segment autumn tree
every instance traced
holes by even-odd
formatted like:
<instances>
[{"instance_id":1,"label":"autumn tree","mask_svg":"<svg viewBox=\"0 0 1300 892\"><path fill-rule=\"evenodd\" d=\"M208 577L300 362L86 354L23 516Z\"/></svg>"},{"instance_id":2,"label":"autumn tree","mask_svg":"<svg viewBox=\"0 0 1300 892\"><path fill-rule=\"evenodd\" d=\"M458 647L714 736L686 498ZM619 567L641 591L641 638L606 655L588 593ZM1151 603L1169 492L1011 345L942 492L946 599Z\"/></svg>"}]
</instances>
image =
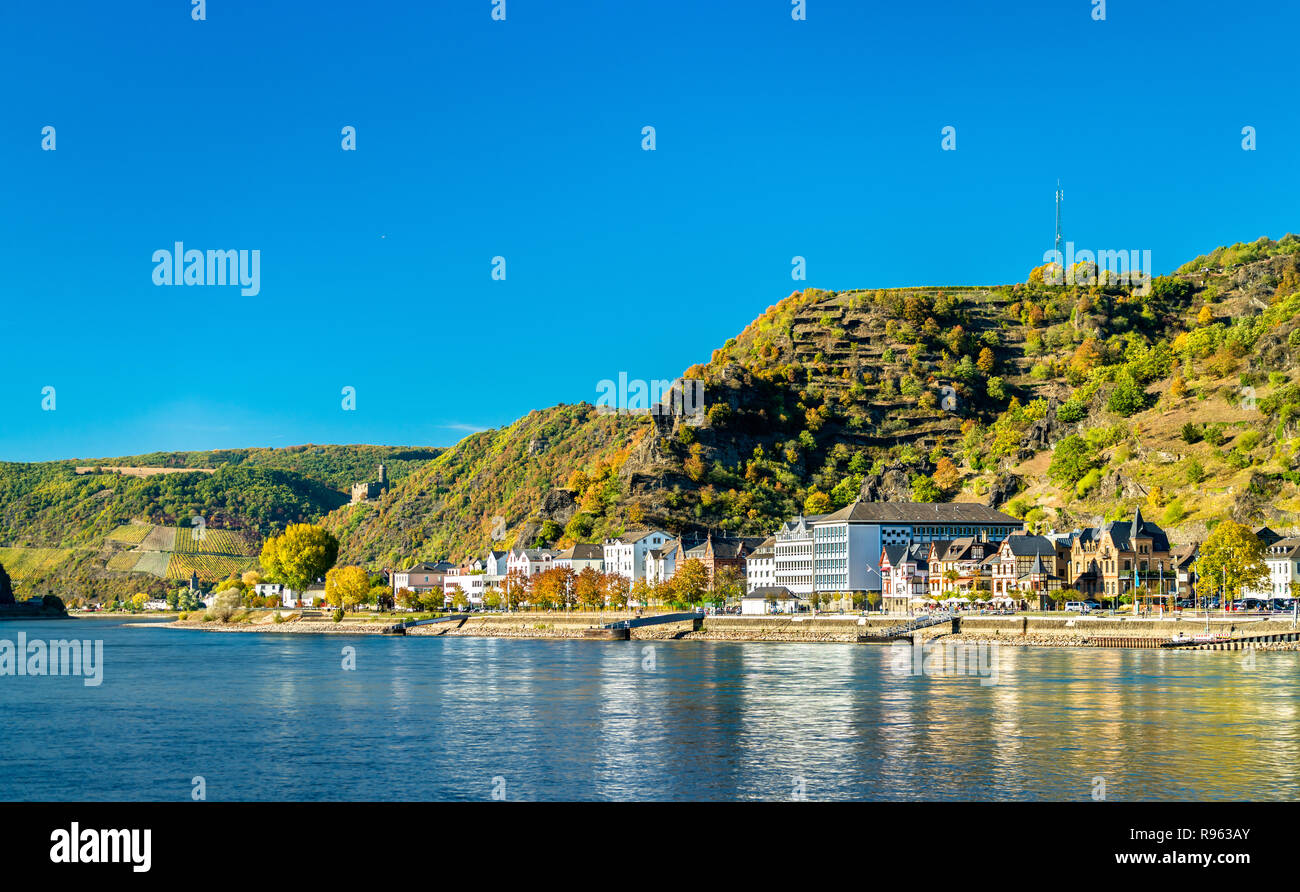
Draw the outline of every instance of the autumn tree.
<instances>
[{"instance_id":1,"label":"autumn tree","mask_svg":"<svg viewBox=\"0 0 1300 892\"><path fill-rule=\"evenodd\" d=\"M567 580L562 568L550 568L536 575L533 581L530 603L544 609L552 609L567 603L568 594L567 587Z\"/></svg>"},{"instance_id":2,"label":"autumn tree","mask_svg":"<svg viewBox=\"0 0 1300 892\"><path fill-rule=\"evenodd\" d=\"M976 364L978 369L985 375L991 375L994 370L996 361L993 351L987 347L983 347L980 352Z\"/></svg>"},{"instance_id":3,"label":"autumn tree","mask_svg":"<svg viewBox=\"0 0 1300 892\"><path fill-rule=\"evenodd\" d=\"M714 574L712 594L714 603L722 604L737 601L743 597L745 586L745 577L739 569L732 567L724 567Z\"/></svg>"},{"instance_id":4,"label":"autumn tree","mask_svg":"<svg viewBox=\"0 0 1300 892\"><path fill-rule=\"evenodd\" d=\"M353 609L365 600L370 591L370 582L368 574L361 568L356 566L329 569L326 574L325 595L331 605L347 609Z\"/></svg>"},{"instance_id":5,"label":"autumn tree","mask_svg":"<svg viewBox=\"0 0 1300 892\"><path fill-rule=\"evenodd\" d=\"M576 577L574 581L574 595L577 602L587 609L598 610L604 606L605 592L605 582L604 574L589 566L583 569Z\"/></svg>"},{"instance_id":6,"label":"autumn tree","mask_svg":"<svg viewBox=\"0 0 1300 892\"><path fill-rule=\"evenodd\" d=\"M961 480L960 472L952 460L943 455L936 463L936 469L932 477L934 483L945 492L950 492L958 486Z\"/></svg>"},{"instance_id":7,"label":"autumn tree","mask_svg":"<svg viewBox=\"0 0 1300 892\"><path fill-rule=\"evenodd\" d=\"M672 579L673 590L676 600L688 604L695 604L700 602L708 588L708 571L701 560L693 558L684 562L677 570Z\"/></svg>"},{"instance_id":8,"label":"autumn tree","mask_svg":"<svg viewBox=\"0 0 1300 892\"><path fill-rule=\"evenodd\" d=\"M625 576L616 573L606 574L605 596L609 605L616 609L624 609L628 606L630 594L630 582Z\"/></svg>"},{"instance_id":9,"label":"autumn tree","mask_svg":"<svg viewBox=\"0 0 1300 892\"><path fill-rule=\"evenodd\" d=\"M648 605L649 601L653 594L652 586L643 578L637 580L633 583L629 592L629 602L633 604L644 605Z\"/></svg>"},{"instance_id":10,"label":"autumn tree","mask_svg":"<svg viewBox=\"0 0 1300 892\"><path fill-rule=\"evenodd\" d=\"M290 524L281 536L272 536L263 546L260 562L270 578L288 585L296 591L304 591L316 580L332 568L337 558L339 547L338 539L321 527L310 524Z\"/></svg>"},{"instance_id":11,"label":"autumn tree","mask_svg":"<svg viewBox=\"0 0 1300 892\"><path fill-rule=\"evenodd\" d=\"M1230 520L1225 520L1216 526L1202 545L1195 565L1197 577L1196 590L1199 597L1207 599L1218 593L1222 587L1225 601L1240 597L1243 590L1261 587L1268 578L1268 568L1265 562L1265 546L1249 528Z\"/></svg>"}]
</instances>

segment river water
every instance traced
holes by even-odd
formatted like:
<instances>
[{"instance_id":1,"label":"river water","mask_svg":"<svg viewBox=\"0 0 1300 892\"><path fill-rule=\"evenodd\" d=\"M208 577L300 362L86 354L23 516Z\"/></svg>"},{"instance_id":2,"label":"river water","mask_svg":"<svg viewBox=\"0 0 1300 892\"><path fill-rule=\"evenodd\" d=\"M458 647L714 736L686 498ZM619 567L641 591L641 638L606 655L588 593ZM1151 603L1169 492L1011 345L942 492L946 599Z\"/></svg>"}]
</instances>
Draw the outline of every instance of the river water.
<instances>
[{"instance_id":1,"label":"river water","mask_svg":"<svg viewBox=\"0 0 1300 892\"><path fill-rule=\"evenodd\" d=\"M200 784L208 800L789 800L1087 800L1102 792L1110 800L1300 799L1300 654L1284 653L1175 652L1148 650L1002 648L987 656L984 676L910 672L890 647L842 644L662 642L237 634L127 627L117 620L0 623L0 640L85 638L103 640L103 680L92 688L76 677L0 676L0 800L188 800Z\"/></svg>"}]
</instances>

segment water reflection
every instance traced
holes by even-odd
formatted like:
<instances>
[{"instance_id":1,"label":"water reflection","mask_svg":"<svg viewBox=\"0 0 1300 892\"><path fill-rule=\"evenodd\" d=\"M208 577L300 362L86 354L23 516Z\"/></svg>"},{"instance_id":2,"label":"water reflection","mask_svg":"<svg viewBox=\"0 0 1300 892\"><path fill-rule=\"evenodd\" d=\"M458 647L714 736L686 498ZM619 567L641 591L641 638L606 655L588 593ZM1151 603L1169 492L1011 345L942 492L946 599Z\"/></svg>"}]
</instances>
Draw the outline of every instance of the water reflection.
<instances>
[{"instance_id":1,"label":"water reflection","mask_svg":"<svg viewBox=\"0 0 1300 892\"><path fill-rule=\"evenodd\" d=\"M1088 799L1100 777L1109 799L1292 799L1300 797L1299 654L1236 653L1000 648L995 685L967 675L898 673L889 648L846 645L278 636L129 629L99 620L84 627L105 640L105 682L89 689L74 679L0 678L0 744L8 755L0 799L186 799L194 776L205 777L210 799L489 799L496 790L510 799L807 799L960 800ZM20 626L31 637L66 637L67 625L31 623ZM343 669L344 647L355 647L355 671ZM12 641L20 627L11 622L0 633Z\"/></svg>"}]
</instances>

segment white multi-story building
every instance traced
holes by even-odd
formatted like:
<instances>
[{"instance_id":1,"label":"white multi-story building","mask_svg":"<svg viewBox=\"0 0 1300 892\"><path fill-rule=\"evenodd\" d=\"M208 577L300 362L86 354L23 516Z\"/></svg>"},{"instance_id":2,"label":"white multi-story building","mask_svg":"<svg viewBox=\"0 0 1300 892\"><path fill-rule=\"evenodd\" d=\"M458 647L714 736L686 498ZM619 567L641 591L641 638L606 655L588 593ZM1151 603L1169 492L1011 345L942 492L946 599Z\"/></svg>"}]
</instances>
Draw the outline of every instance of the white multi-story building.
<instances>
[{"instance_id":1,"label":"white multi-story building","mask_svg":"<svg viewBox=\"0 0 1300 892\"><path fill-rule=\"evenodd\" d=\"M508 562L510 551L489 551L484 561L484 568L489 579L495 582L504 579L508 572Z\"/></svg>"},{"instance_id":2,"label":"white multi-story building","mask_svg":"<svg viewBox=\"0 0 1300 892\"><path fill-rule=\"evenodd\" d=\"M547 549L531 549L517 548L510 551L507 561L507 574L519 573L527 577L549 570L554 566L555 552Z\"/></svg>"},{"instance_id":3,"label":"white multi-story building","mask_svg":"<svg viewBox=\"0 0 1300 892\"><path fill-rule=\"evenodd\" d=\"M604 553L603 546L598 544L577 544L556 554L554 561L554 566L569 569L576 574L580 573L586 569L592 569L598 572L603 572Z\"/></svg>"},{"instance_id":4,"label":"white multi-story building","mask_svg":"<svg viewBox=\"0 0 1300 892\"><path fill-rule=\"evenodd\" d=\"M604 571L608 573L622 575L632 583L645 578L645 558L648 551L661 548L673 538L669 534L661 530L647 530L626 534L620 537L606 540L603 545Z\"/></svg>"},{"instance_id":5,"label":"white multi-story building","mask_svg":"<svg viewBox=\"0 0 1300 892\"><path fill-rule=\"evenodd\" d=\"M752 552L745 559L745 570L746 592L750 594L754 593L756 589L776 587L775 558L775 549L776 537L772 536L765 540Z\"/></svg>"},{"instance_id":6,"label":"white multi-story building","mask_svg":"<svg viewBox=\"0 0 1300 892\"><path fill-rule=\"evenodd\" d=\"M647 550L644 559L644 578L649 585L653 586L672 579L680 562L686 560L683 556L688 547L684 540L679 539L670 541L660 548Z\"/></svg>"},{"instance_id":7,"label":"white multi-story building","mask_svg":"<svg viewBox=\"0 0 1300 892\"><path fill-rule=\"evenodd\" d=\"M1268 568L1268 577L1262 585L1244 593L1247 597L1268 598L1292 598L1292 583L1300 583L1300 538L1284 538L1267 545L1265 551L1265 562Z\"/></svg>"},{"instance_id":8,"label":"white multi-story building","mask_svg":"<svg viewBox=\"0 0 1300 892\"><path fill-rule=\"evenodd\" d=\"M1014 531L1023 529L1022 521L987 506L974 503L930 503L866 502L857 500L846 507L812 522L813 535L814 585L818 592L847 595L854 593L879 592L884 588L879 563L885 545L908 545L970 537L999 542ZM778 584L785 584L780 579L780 566L778 553Z\"/></svg>"},{"instance_id":9,"label":"white multi-story building","mask_svg":"<svg viewBox=\"0 0 1300 892\"><path fill-rule=\"evenodd\" d=\"M814 590L814 561L813 524L825 515L801 516L784 524L774 537L773 566L776 586L781 587L798 596L809 596Z\"/></svg>"},{"instance_id":10,"label":"white multi-story building","mask_svg":"<svg viewBox=\"0 0 1300 892\"><path fill-rule=\"evenodd\" d=\"M476 561L469 567L459 568L449 573L444 577L443 586L447 598L453 598L455 588L465 593L470 606L481 606L483 602L483 597L490 585L488 577L485 571L481 566L482 562Z\"/></svg>"}]
</instances>

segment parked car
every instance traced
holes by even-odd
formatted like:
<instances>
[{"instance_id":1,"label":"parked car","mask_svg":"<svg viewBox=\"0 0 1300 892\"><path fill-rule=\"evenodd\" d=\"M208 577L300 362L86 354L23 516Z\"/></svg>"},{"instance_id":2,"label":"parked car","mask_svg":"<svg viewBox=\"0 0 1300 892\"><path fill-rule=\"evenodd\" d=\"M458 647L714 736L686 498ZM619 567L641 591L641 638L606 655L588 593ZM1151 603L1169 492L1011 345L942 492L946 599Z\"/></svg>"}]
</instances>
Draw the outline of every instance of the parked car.
<instances>
[{"instance_id":1,"label":"parked car","mask_svg":"<svg viewBox=\"0 0 1300 892\"><path fill-rule=\"evenodd\" d=\"M1102 606L1100 602L1096 600L1088 599L1083 602L1088 612L1098 610L1100 610Z\"/></svg>"},{"instance_id":2,"label":"parked car","mask_svg":"<svg viewBox=\"0 0 1300 892\"><path fill-rule=\"evenodd\" d=\"M1066 612L1070 612L1087 613L1089 610L1085 602L1079 601L1070 601L1065 603L1064 610Z\"/></svg>"}]
</instances>

